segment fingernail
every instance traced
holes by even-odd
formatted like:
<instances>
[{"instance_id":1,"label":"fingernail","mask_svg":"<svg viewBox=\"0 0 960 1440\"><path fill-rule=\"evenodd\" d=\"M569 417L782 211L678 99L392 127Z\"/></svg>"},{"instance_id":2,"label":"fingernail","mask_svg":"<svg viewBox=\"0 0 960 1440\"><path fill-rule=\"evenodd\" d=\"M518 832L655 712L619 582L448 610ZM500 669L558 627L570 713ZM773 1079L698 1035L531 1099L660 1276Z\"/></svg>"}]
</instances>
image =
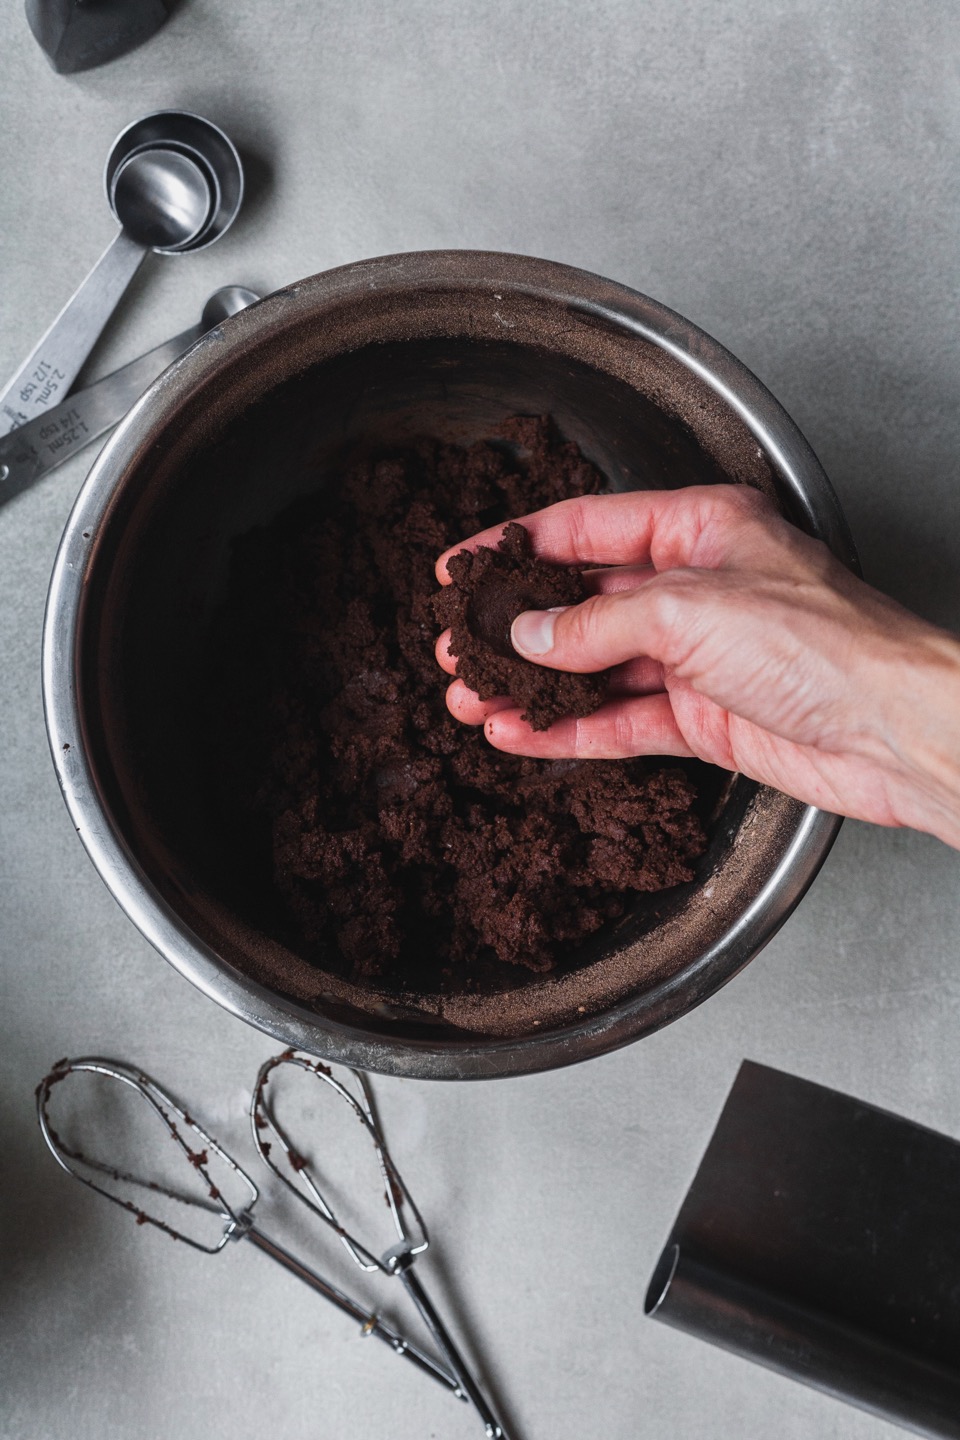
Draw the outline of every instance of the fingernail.
<instances>
[{"instance_id":1,"label":"fingernail","mask_svg":"<svg viewBox=\"0 0 960 1440\"><path fill-rule=\"evenodd\" d=\"M555 607L545 611L526 611L516 617L511 628L511 643L518 653L531 656L543 656L553 648L556 617L564 607Z\"/></svg>"}]
</instances>

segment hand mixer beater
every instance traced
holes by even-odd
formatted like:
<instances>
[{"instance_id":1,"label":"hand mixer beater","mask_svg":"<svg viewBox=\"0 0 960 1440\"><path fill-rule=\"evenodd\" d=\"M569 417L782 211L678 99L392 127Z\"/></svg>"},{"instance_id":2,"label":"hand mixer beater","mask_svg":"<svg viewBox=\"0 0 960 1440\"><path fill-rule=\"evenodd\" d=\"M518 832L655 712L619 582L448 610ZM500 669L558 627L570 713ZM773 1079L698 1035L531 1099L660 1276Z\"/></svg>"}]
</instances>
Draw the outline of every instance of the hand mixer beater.
<instances>
[{"instance_id":1,"label":"hand mixer beater","mask_svg":"<svg viewBox=\"0 0 960 1440\"><path fill-rule=\"evenodd\" d=\"M254 1144L265 1164L299 1200L336 1234L359 1269L399 1278L427 1326L447 1364L483 1420L489 1440L506 1440L506 1433L482 1393L413 1268L414 1260L428 1248L429 1240L424 1221L389 1154L375 1115L367 1080L361 1072L351 1072L358 1093L354 1094L322 1063L288 1050L261 1066L254 1089L250 1112ZM279 1069L294 1066L317 1080L332 1094L349 1106L373 1145L379 1168L383 1192L397 1240L379 1256L343 1225L303 1153L293 1145L268 1098L268 1084ZM283 1153L289 1174L276 1163L277 1145Z\"/></svg>"},{"instance_id":2,"label":"hand mixer beater","mask_svg":"<svg viewBox=\"0 0 960 1440\"><path fill-rule=\"evenodd\" d=\"M361 1322L361 1334L376 1336L460 1399L474 1403L490 1440L506 1440L506 1433L497 1420L411 1267L429 1243L424 1223L387 1150L376 1120L366 1078L352 1071L356 1096L322 1064L288 1051L260 1067L250 1107L254 1141L260 1157L281 1182L335 1232L361 1270L400 1276L445 1359L439 1362L365 1306L268 1236L253 1219L261 1191L249 1174L203 1127L145 1072L121 1062L92 1057L59 1061L37 1088L38 1119L44 1139L60 1166L83 1184L134 1215L138 1224L150 1224L206 1254L220 1253L230 1241L246 1239L342 1311ZM341 1225L306 1160L279 1125L265 1094L269 1079L279 1067L295 1066L321 1082L356 1114L374 1148L397 1241L379 1258ZM144 1100L149 1114L161 1123L194 1193L167 1178L152 1178L95 1156L57 1131L50 1115L51 1097L69 1077L101 1077ZM190 1217L196 1215L213 1228L208 1236L190 1232ZM279 1146L297 1183L280 1170L270 1152ZM143 1204L159 1208L159 1200L167 1202L164 1214L151 1213ZM224 1175L237 1192L228 1198Z\"/></svg>"}]
</instances>

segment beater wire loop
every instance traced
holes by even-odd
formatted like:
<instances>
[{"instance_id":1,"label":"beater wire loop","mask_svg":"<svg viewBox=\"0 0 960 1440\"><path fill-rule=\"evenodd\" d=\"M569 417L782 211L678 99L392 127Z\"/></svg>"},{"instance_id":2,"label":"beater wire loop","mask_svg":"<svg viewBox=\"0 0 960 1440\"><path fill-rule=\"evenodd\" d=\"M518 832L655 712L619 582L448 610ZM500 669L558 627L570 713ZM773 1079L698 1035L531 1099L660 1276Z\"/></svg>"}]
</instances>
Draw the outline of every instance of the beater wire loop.
<instances>
[{"instance_id":1,"label":"beater wire loop","mask_svg":"<svg viewBox=\"0 0 960 1440\"><path fill-rule=\"evenodd\" d=\"M204 1129L145 1073L122 1063L93 1056L59 1062L37 1088L38 1121L45 1141L60 1166L80 1182L135 1215L139 1224L150 1224L203 1253L216 1254L242 1229L243 1218L260 1197L258 1187L249 1175ZM56 1130L50 1116L50 1103L56 1087L73 1075L92 1074L117 1082L139 1096L158 1120L190 1169L187 1175L204 1183L206 1197L188 1195L156 1179L149 1179L93 1157L68 1143ZM217 1242L209 1245L99 1182L87 1172L102 1176L119 1186L129 1186L220 1217L223 1229ZM243 1205L231 1205L210 1170L210 1156L216 1156L243 1187L245 1196ZM196 1149L188 1136L196 1138Z\"/></svg>"},{"instance_id":2,"label":"beater wire loop","mask_svg":"<svg viewBox=\"0 0 960 1440\"><path fill-rule=\"evenodd\" d=\"M378 1254L342 1224L303 1150L294 1145L287 1131L277 1119L276 1106L267 1092L272 1077L283 1067L294 1067L313 1077L331 1093L347 1105L359 1121L375 1152L386 1204L398 1242L390 1250L415 1256L427 1250L429 1239L424 1221L390 1156L376 1120L368 1083L362 1072L348 1071L357 1093L352 1093L323 1063L289 1050L261 1065L252 1094L250 1113L253 1142L262 1160L287 1189L336 1234L356 1264L366 1272L394 1273L395 1265L391 1259ZM286 1166L282 1169L275 1158L279 1146Z\"/></svg>"}]
</instances>

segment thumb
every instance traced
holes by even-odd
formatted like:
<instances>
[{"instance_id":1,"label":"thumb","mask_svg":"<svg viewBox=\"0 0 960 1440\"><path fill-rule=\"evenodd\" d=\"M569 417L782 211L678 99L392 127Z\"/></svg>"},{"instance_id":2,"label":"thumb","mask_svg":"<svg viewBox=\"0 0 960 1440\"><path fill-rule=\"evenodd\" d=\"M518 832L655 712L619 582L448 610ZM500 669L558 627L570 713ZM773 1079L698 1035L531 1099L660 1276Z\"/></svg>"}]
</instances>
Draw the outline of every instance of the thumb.
<instances>
[{"instance_id":1,"label":"thumb","mask_svg":"<svg viewBox=\"0 0 960 1440\"><path fill-rule=\"evenodd\" d=\"M523 611L511 625L510 640L517 654L537 665L547 665L553 670L570 670L579 674L608 668L641 655L659 655L653 642L653 632L662 630L662 624L654 624L653 607L648 595L649 585L605 595L592 595L580 605L571 605L545 611Z\"/></svg>"}]
</instances>

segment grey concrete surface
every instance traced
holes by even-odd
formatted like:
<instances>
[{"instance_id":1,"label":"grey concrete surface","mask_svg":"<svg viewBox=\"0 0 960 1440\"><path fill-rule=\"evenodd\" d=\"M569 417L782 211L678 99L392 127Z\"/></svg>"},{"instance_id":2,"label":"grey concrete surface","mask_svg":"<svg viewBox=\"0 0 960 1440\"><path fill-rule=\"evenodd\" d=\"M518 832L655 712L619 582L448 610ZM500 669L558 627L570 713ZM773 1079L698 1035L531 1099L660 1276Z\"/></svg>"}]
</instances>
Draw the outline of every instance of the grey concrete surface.
<instances>
[{"instance_id":1,"label":"grey concrete surface","mask_svg":"<svg viewBox=\"0 0 960 1440\"><path fill-rule=\"evenodd\" d=\"M839 6L827 0L591 0L446 0L187 1L144 49L81 77L54 76L13 3L5 9L0 50L0 375L12 371L112 235L99 173L114 132L144 111L171 105L208 113L235 136L251 163L251 200L231 236L205 254L148 261L87 372L99 373L191 323L209 291L231 280L267 289L361 256L435 246L497 247L572 262L629 283L687 314L746 361L798 420L841 494L871 578L930 617L957 626L960 537L957 272L960 33L950 0ZM436 1235L430 1270L519 1439L882 1440L894 1427L641 1318L645 1282L744 1055L854 1093L960 1137L960 857L929 838L848 823L818 883L775 942L721 995L670 1029L597 1063L532 1079L468 1086L378 1082L388 1130ZM194 1437L474 1437L477 1420L251 1250L206 1259L139 1228L61 1176L40 1147L31 1088L56 1056L94 1051L133 1058L179 1089L224 1136L242 1141L244 1091L272 1044L200 997L144 944L100 884L73 833L54 781L42 725L38 655L46 583L61 527L90 460L85 454L0 511L0 936L3 992L0 1433L8 1440L190 1440Z\"/></svg>"}]
</instances>

